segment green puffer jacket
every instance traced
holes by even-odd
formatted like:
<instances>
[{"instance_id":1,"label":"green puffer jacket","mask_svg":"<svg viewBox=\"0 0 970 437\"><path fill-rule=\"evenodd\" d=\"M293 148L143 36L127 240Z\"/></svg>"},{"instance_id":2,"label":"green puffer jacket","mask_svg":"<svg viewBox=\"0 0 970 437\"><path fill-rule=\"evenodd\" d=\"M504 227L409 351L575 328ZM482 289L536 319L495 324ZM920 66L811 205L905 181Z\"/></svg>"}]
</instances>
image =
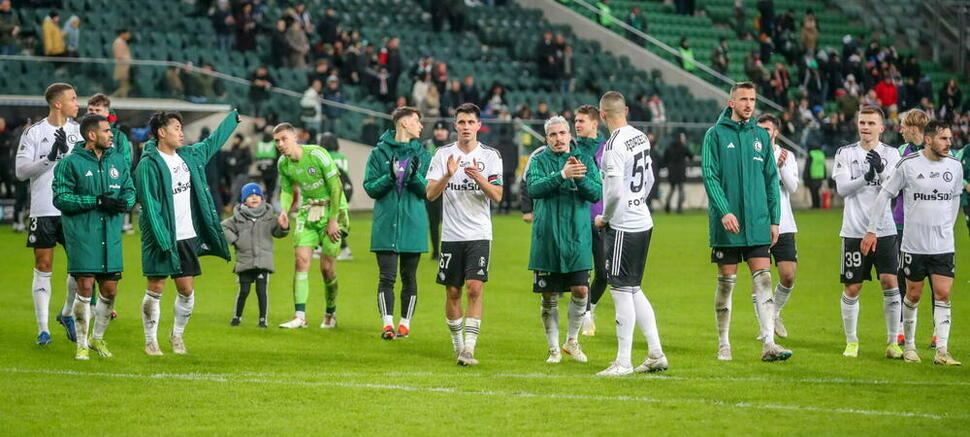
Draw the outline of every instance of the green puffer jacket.
<instances>
[{"instance_id":1,"label":"green puffer jacket","mask_svg":"<svg viewBox=\"0 0 970 437\"><path fill-rule=\"evenodd\" d=\"M753 118L745 122L736 122L731 119L731 108L726 108L715 125L706 132L702 150L702 168L704 184L709 200L709 234L711 247L737 247L766 245L771 243L770 225L779 224L780 211L778 174L769 135L764 129L758 126ZM737 218L741 233L733 234L726 231L721 222L722 217L732 212Z\"/></svg>"},{"instance_id":2,"label":"green puffer jacket","mask_svg":"<svg viewBox=\"0 0 970 437\"><path fill-rule=\"evenodd\" d=\"M395 130L388 130L382 136L375 149L371 151L367 163L363 185L368 195L375 200L370 250L374 252L389 251L400 253L423 253L428 251L427 230L429 226L427 211L425 204L427 182L425 176L430 165L431 156L418 139L405 143L395 142ZM407 178L405 189L399 192L396 188L396 180L391 174L391 168L399 161L407 158L417 159L418 165L416 171Z\"/></svg>"},{"instance_id":3,"label":"green puffer jacket","mask_svg":"<svg viewBox=\"0 0 970 437\"><path fill-rule=\"evenodd\" d=\"M176 249L176 235L171 174L157 148L156 139L145 144L142 157L136 169L134 181L138 200L142 207L139 223L141 231L142 249L142 268L144 276L169 276L181 272L179 255ZM226 117L209 137L198 144L180 147L175 151L185 162L189 169L192 187L192 216L198 243L199 255L214 255L229 260L230 255L227 243L220 224L220 217L209 190L205 172L206 163L215 155L237 126L237 114L234 110Z\"/></svg>"},{"instance_id":4,"label":"green puffer jacket","mask_svg":"<svg viewBox=\"0 0 970 437\"><path fill-rule=\"evenodd\" d=\"M527 177L527 192L534 202L534 218L532 229L529 270L545 272L568 273L593 269L590 203L598 201L602 195L602 185L601 176L592 156L580 153L574 142L570 152L556 153L550 147L532 157ZM575 157L588 167L585 177L575 180L562 178L561 171L570 157Z\"/></svg>"},{"instance_id":5,"label":"green puffer jacket","mask_svg":"<svg viewBox=\"0 0 970 437\"><path fill-rule=\"evenodd\" d=\"M56 164L53 184L53 203L62 213L61 221L64 233L69 273L114 273L123 271L122 240L123 214L110 214L96 208L97 197L104 192L113 197L125 200L127 209L131 209L135 202L135 191L130 173L130 168L123 155L110 148L105 150L99 160L93 151L85 148L85 142L77 142L72 152Z\"/></svg>"}]
</instances>

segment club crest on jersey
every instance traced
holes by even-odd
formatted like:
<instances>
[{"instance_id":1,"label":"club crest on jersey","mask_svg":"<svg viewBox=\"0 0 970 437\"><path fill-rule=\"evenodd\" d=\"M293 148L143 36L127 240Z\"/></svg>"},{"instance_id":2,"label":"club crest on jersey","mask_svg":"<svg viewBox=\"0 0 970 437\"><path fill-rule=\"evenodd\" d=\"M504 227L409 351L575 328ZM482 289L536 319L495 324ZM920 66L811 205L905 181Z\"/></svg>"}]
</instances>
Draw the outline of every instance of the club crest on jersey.
<instances>
[{"instance_id":1,"label":"club crest on jersey","mask_svg":"<svg viewBox=\"0 0 970 437\"><path fill-rule=\"evenodd\" d=\"M755 151L759 152L761 151L763 146L760 140L756 139L753 143L753 147Z\"/></svg>"},{"instance_id":2,"label":"club crest on jersey","mask_svg":"<svg viewBox=\"0 0 970 437\"><path fill-rule=\"evenodd\" d=\"M486 265L486 261L485 257L480 257L479 264L480 267L485 267Z\"/></svg>"},{"instance_id":3,"label":"club crest on jersey","mask_svg":"<svg viewBox=\"0 0 970 437\"><path fill-rule=\"evenodd\" d=\"M307 173L312 176L315 176L317 173L317 169L314 167L310 167L307 169Z\"/></svg>"},{"instance_id":4,"label":"club crest on jersey","mask_svg":"<svg viewBox=\"0 0 970 437\"><path fill-rule=\"evenodd\" d=\"M77 136L73 134L69 134L71 135L68 135L67 140L68 144L74 144L80 141L80 138Z\"/></svg>"},{"instance_id":5,"label":"club crest on jersey","mask_svg":"<svg viewBox=\"0 0 970 437\"><path fill-rule=\"evenodd\" d=\"M114 167L112 167L109 171L109 176L113 179L115 179L119 178L120 174L118 170Z\"/></svg>"},{"instance_id":6,"label":"club crest on jersey","mask_svg":"<svg viewBox=\"0 0 970 437\"><path fill-rule=\"evenodd\" d=\"M947 171L943 173L943 180L946 182L951 182L953 179L953 174L949 171Z\"/></svg>"}]
</instances>

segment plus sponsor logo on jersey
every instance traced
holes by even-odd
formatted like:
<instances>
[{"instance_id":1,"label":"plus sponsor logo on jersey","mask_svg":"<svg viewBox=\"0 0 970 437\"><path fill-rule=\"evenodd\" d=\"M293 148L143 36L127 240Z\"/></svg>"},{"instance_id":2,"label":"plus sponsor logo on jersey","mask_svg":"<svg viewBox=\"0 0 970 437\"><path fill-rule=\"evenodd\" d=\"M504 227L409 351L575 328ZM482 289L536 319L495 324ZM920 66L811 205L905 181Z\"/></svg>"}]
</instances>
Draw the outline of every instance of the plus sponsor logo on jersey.
<instances>
[{"instance_id":1,"label":"plus sponsor logo on jersey","mask_svg":"<svg viewBox=\"0 0 970 437\"><path fill-rule=\"evenodd\" d=\"M462 191L481 191L481 189L475 181L464 178L461 183L449 182L446 187L451 190Z\"/></svg>"},{"instance_id":2,"label":"plus sponsor logo on jersey","mask_svg":"<svg viewBox=\"0 0 970 437\"><path fill-rule=\"evenodd\" d=\"M917 192L913 193L913 201L919 201L921 200L926 201L949 201L953 199L953 194L944 192L944 193L939 192L935 189L929 193L925 193Z\"/></svg>"},{"instance_id":3,"label":"plus sponsor logo on jersey","mask_svg":"<svg viewBox=\"0 0 970 437\"><path fill-rule=\"evenodd\" d=\"M173 188L173 196L190 190L191 188L191 182L185 183L179 182L178 181Z\"/></svg>"}]
</instances>

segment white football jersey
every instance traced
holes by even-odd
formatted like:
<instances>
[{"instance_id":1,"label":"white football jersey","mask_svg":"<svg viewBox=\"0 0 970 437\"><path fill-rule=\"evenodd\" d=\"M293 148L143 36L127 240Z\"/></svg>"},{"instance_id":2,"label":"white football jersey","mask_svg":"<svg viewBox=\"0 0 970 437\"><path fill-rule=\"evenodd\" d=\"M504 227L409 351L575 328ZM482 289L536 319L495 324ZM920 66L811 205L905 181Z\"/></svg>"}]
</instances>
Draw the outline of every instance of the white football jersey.
<instances>
[{"instance_id":1,"label":"white football jersey","mask_svg":"<svg viewBox=\"0 0 970 437\"><path fill-rule=\"evenodd\" d=\"M53 197L52 186L54 175L54 167L65 154L61 154L55 162L48 161L47 156L50 152L55 140L55 134L58 129L64 128L69 154L73 149L75 144L82 138L79 132L79 124L70 118L63 127L55 127L45 118L31 126L23 132L16 156L15 170L19 180L29 180L30 192L30 217L60 216L61 212L53 206Z\"/></svg>"},{"instance_id":2,"label":"white football jersey","mask_svg":"<svg viewBox=\"0 0 970 437\"><path fill-rule=\"evenodd\" d=\"M176 153L169 155L159 150L159 154L170 170L172 189L174 214L176 230L176 239L179 241L197 237L194 227L191 204L192 194L191 190L192 186L189 168L182 158Z\"/></svg>"},{"instance_id":3,"label":"white football jersey","mask_svg":"<svg viewBox=\"0 0 970 437\"><path fill-rule=\"evenodd\" d=\"M880 142L874 149L880 156L885 167L883 172L879 174L870 182L864 178L870 167L866 159L868 153L858 142L840 148L836 154L833 175L839 193L844 199L843 221L840 236L844 238L863 238L867 228L869 211L875 201L882 184L889 180L900 158L899 151ZM878 238L897 234L890 207L887 205L880 218L876 233Z\"/></svg>"},{"instance_id":4,"label":"white football jersey","mask_svg":"<svg viewBox=\"0 0 970 437\"><path fill-rule=\"evenodd\" d=\"M492 240L492 232L490 200L476 182L467 176L463 169L477 163L478 169L488 182L495 185L502 186L503 162L497 150L480 143L468 154L464 154L455 142L437 150L431 162L426 178L430 180L439 180L447 174L447 163L450 156L454 156L458 163L459 168L447 183L443 193L442 241L453 242L459 241Z\"/></svg>"},{"instance_id":5,"label":"white football jersey","mask_svg":"<svg viewBox=\"0 0 970 437\"><path fill-rule=\"evenodd\" d=\"M605 145L602 157L603 195L604 209L603 218L613 229L626 232L641 232L653 228L653 223L649 207L648 196L655 182L650 154L650 143L644 133L631 126L625 126L615 130Z\"/></svg>"},{"instance_id":6,"label":"white football jersey","mask_svg":"<svg viewBox=\"0 0 970 437\"><path fill-rule=\"evenodd\" d=\"M794 153L789 151L787 157L783 166L778 169L780 188L780 216L779 233L796 233L797 229L792 210L790 199L790 195L796 192L800 183L798 168ZM782 147L775 145L774 152L775 162L777 162L782 153Z\"/></svg>"},{"instance_id":7,"label":"white football jersey","mask_svg":"<svg viewBox=\"0 0 970 437\"><path fill-rule=\"evenodd\" d=\"M907 253L929 255L955 252L954 237L954 226L959 210L964 178L961 162L952 157L945 157L937 161L929 160L922 151L907 156L901 159L892 178L882 187L894 198L902 190L904 202L904 228L900 250Z\"/></svg>"}]
</instances>

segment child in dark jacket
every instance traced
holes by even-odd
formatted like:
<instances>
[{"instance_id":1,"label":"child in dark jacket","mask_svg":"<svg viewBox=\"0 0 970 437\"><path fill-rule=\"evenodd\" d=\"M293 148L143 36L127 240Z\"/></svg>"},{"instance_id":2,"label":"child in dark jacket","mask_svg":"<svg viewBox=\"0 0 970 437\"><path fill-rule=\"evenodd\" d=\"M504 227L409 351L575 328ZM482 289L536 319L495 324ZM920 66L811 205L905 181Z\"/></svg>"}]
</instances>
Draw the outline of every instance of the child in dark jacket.
<instances>
[{"instance_id":1,"label":"child in dark jacket","mask_svg":"<svg viewBox=\"0 0 970 437\"><path fill-rule=\"evenodd\" d=\"M259 328L267 328L266 320L268 303L267 289L269 274L273 272L273 238L281 238L286 236L289 229L281 227L277 221L277 214L271 205L265 202L261 187L255 183L249 183L242 187L240 200L240 204L235 207L232 217L226 219L221 224L228 243L235 247L235 263L234 271L238 276L239 289L236 301L235 314L230 325L237 326L241 323L244 306L252 285L255 281L259 308Z\"/></svg>"}]
</instances>

